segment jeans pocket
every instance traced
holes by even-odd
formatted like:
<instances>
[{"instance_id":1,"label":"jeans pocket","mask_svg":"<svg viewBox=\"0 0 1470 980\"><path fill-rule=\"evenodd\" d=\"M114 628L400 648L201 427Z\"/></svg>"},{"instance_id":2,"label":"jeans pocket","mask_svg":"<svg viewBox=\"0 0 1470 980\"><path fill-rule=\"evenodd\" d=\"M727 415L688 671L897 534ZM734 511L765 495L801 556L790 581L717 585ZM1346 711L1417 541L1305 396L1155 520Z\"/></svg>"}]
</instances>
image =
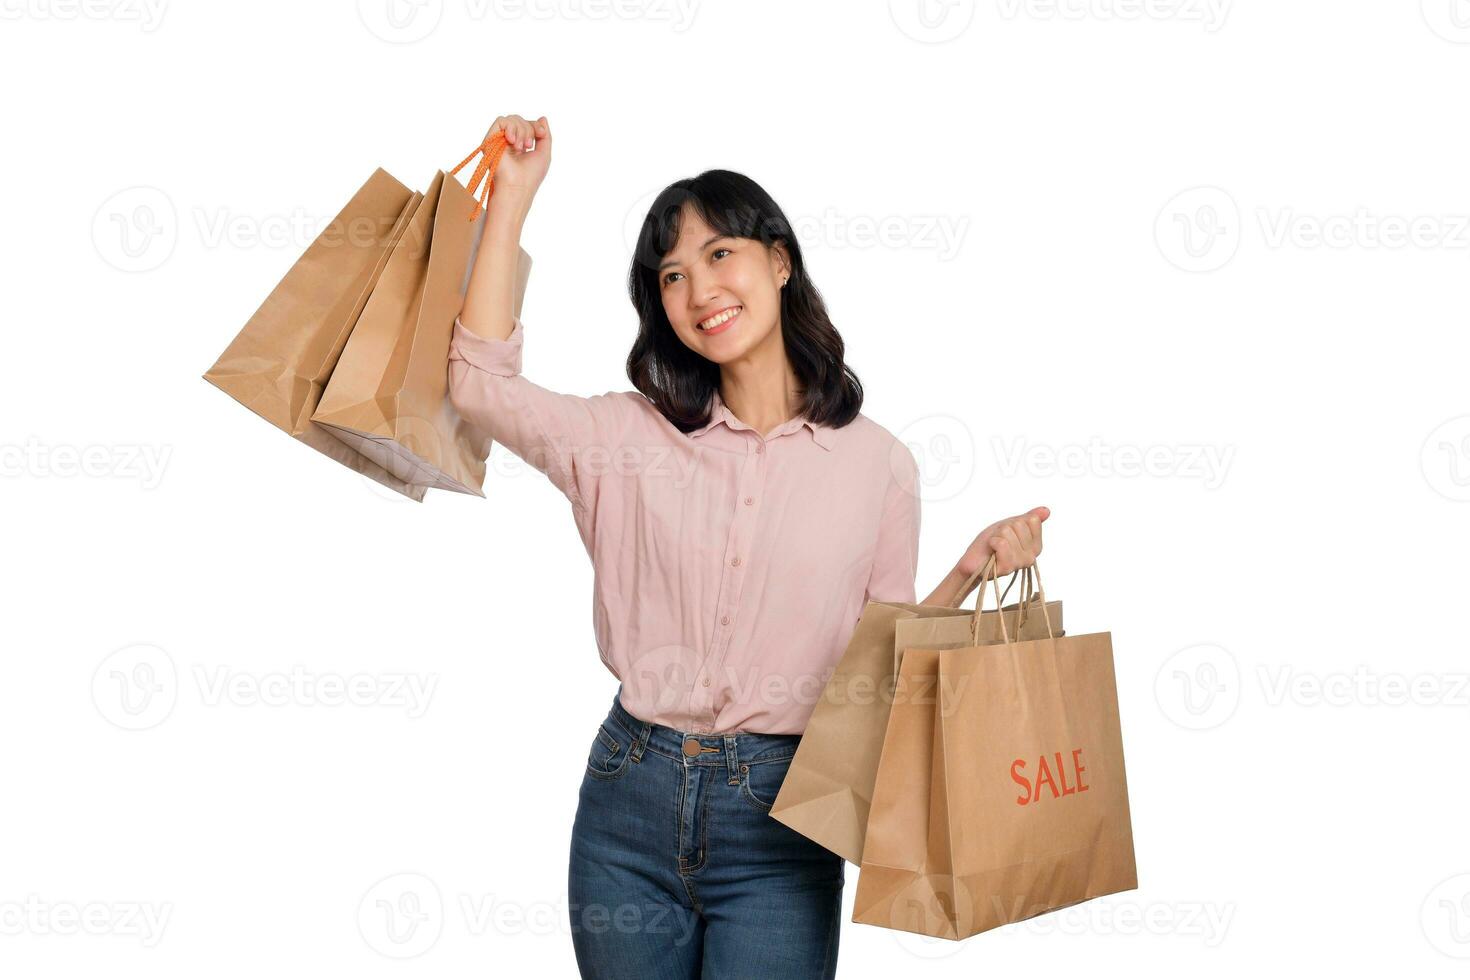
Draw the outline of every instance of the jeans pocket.
<instances>
[{"instance_id":1,"label":"jeans pocket","mask_svg":"<svg viewBox=\"0 0 1470 980\"><path fill-rule=\"evenodd\" d=\"M632 740L618 728L611 726L605 721L599 725L589 750L587 765L587 773L594 778L606 780L618 778L626 769L631 756Z\"/></svg>"},{"instance_id":2,"label":"jeans pocket","mask_svg":"<svg viewBox=\"0 0 1470 980\"><path fill-rule=\"evenodd\" d=\"M772 808L792 761L793 754L781 757L759 760L741 764L740 795L747 803L763 813L769 813Z\"/></svg>"}]
</instances>

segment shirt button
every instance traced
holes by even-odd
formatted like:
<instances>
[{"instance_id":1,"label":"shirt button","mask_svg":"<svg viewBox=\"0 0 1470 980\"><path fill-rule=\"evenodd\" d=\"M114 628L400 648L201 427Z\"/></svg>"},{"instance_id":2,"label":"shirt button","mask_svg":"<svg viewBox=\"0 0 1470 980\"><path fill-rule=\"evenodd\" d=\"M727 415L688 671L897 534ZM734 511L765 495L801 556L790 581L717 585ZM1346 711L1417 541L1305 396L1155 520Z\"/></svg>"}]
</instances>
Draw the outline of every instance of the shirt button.
<instances>
[{"instance_id":1,"label":"shirt button","mask_svg":"<svg viewBox=\"0 0 1470 980\"><path fill-rule=\"evenodd\" d=\"M703 681L703 686L709 687L710 681L707 676Z\"/></svg>"},{"instance_id":2,"label":"shirt button","mask_svg":"<svg viewBox=\"0 0 1470 980\"><path fill-rule=\"evenodd\" d=\"M753 497L748 496L744 500L745 505L753 505Z\"/></svg>"},{"instance_id":3,"label":"shirt button","mask_svg":"<svg viewBox=\"0 0 1470 980\"><path fill-rule=\"evenodd\" d=\"M738 566L740 563L740 559L738 556L731 559L731 566Z\"/></svg>"},{"instance_id":4,"label":"shirt button","mask_svg":"<svg viewBox=\"0 0 1470 980\"><path fill-rule=\"evenodd\" d=\"M728 615L722 616L720 621L722 625L729 625L730 620Z\"/></svg>"},{"instance_id":5,"label":"shirt button","mask_svg":"<svg viewBox=\"0 0 1470 980\"><path fill-rule=\"evenodd\" d=\"M764 449L764 444L757 444L756 451L758 453L763 453Z\"/></svg>"}]
</instances>

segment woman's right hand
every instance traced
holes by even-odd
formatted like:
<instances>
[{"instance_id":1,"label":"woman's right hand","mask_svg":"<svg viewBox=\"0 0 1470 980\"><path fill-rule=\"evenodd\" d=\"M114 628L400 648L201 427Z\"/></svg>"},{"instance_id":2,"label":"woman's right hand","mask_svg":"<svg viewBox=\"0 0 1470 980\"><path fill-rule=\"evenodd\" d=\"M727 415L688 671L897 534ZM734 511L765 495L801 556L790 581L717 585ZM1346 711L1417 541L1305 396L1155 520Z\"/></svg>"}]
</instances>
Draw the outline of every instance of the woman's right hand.
<instances>
[{"instance_id":1,"label":"woman's right hand","mask_svg":"<svg viewBox=\"0 0 1470 980\"><path fill-rule=\"evenodd\" d=\"M543 115L537 120L529 121L518 115L512 114L498 117L486 133L487 140L498 130L503 130L507 140L507 146L495 170L493 194L507 188L533 197L547 173L551 160L552 139L547 118Z\"/></svg>"}]
</instances>

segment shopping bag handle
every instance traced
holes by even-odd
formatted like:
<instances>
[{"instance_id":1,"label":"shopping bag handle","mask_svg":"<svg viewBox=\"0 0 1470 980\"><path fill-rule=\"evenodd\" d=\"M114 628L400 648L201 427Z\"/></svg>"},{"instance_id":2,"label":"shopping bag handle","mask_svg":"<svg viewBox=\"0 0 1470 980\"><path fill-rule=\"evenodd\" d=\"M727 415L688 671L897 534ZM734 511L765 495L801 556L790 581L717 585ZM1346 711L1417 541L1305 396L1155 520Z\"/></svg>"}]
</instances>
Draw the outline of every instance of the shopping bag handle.
<instances>
[{"instance_id":1,"label":"shopping bag handle","mask_svg":"<svg viewBox=\"0 0 1470 980\"><path fill-rule=\"evenodd\" d=\"M1039 569L1039 561L1034 560L1032 565L1025 568L1025 579L1018 617L1018 631L1027 620L1030 609L1033 604L1039 605L1046 624L1049 638L1054 638L1047 607ZM1035 592L1031 588L1031 580L1034 576L1036 586Z\"/></svg>"},{"instance_id":2,"label":"shopping bag handle","mask_svg":"<svg viewBox=\"0 0 1470 980\"><path fill-rule=\"evenodd\" d=\"M999 589L998 576L993 573L997 565L997 558L993 553L979 571L981 582L975 609L971 616L971 637L973 645L980 646L979 637L980 621L983 610L986 584L991 582L996 598L996 608L1002 640L1006 645L1011 642L1002 609L1004 596ZM1017 618L1018 633L1025 621L1032 601L1030 579L1034 576L1037 588L1036 600L1040 605L1047 629L1048 638L1056 638L1049 618L1044 591L1039 571L1039 562L1034 562L1032 566L1021 570L1025 574L1023 578L1023 592ZM1012 583L1017 575L1012 574ZM1010 587L1008 583L1006 593Z\"/></svg>"},{"instance_id":3,"label":"shopping bag handle","mask_svg":"<svg viewBox=\"0 0 1470 980\"><path fill-rule=\"evenodd\" d=\"M982 566L970 575L967 579L959 588L951 604L954 608L962 608L961 604L982 574L987 570L988 564ZM1005 591L1001 597L1001 602L1009 592L1017 577L1017 573L1013 573L1007 584Z\"/></svg>"},{"instance_id":4,"label":"shopping bag handle","mask_svg":"<svg viewBox=\"0 0 1470 980\"><path fill-rule=\"evenodd\" d=\"M450 172L451 176L455 175L471 161L478 153L482 158L472 173L466 186L470 194L479 197L469 215L469 221L475 221L488 206L494 180L494 173L507 146L507 141L503 129L497 129L486 137L475 149ZM477 190L483 181L483 187L477 195Z\"/></svg>"}]
</instances>

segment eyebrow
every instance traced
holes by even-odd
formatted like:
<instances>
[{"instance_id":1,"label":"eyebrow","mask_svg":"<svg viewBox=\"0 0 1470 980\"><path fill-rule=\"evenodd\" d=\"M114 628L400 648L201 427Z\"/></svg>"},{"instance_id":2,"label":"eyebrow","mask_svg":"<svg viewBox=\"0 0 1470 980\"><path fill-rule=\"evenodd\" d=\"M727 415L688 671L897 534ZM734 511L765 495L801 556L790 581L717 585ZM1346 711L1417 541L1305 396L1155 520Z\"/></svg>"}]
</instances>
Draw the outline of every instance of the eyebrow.
<instances>
[{"instance_id":1,"label":"eyebrow","mask_svg":"<svg viewBox=\"0 0 1470 980\"><path fill-rule=\"evenodd\" d=\"M721 233L717 233L709 238L700 246L699 251L701 252L714 242L722 239L726 239L732 237ZM666 260L659 266L657 271L662 272L664 269L677 263L672 260Z\"/></svg>"}]
</instances>

